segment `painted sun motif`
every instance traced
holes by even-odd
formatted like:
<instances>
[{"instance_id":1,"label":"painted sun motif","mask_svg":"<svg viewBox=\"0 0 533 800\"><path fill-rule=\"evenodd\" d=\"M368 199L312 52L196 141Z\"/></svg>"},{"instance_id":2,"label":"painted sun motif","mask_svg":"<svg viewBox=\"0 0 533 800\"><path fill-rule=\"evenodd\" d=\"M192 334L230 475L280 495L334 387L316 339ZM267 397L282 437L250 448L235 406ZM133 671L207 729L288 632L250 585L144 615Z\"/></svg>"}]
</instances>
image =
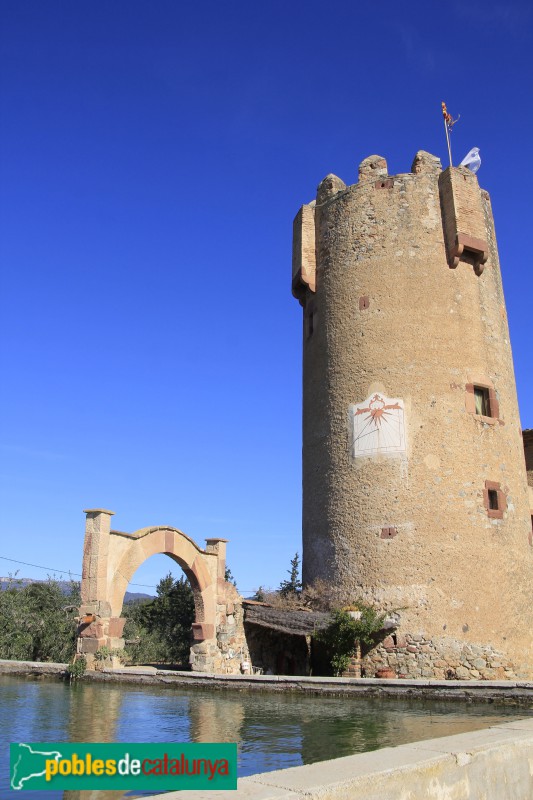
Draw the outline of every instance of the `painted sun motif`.
<instances>
[{"instance_id":1,"label":"painted sun motif","mask_svg":"<svg viewBox=\"0 0 533 800\"><path fill-rule=\"evenodd\" d=\"M388 398L384 395L376 393L362 402L351 406L352 422L352 457L380 455L392 455L405 452L406 447L404 413L404 405L402 400L397 398Z\"/></svg>"}]
</instances>

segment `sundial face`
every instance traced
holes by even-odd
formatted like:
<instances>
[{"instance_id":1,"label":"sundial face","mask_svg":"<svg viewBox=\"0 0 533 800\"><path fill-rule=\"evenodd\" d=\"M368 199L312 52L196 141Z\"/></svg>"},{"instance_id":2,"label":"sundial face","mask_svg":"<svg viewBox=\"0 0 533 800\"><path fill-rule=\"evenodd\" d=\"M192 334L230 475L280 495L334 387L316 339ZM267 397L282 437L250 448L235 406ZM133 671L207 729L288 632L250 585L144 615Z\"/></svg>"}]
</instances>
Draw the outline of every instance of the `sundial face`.
<instances>
[{"instance_id":1,"label":"sundial face","mask_svg":"<svg viewBox=\"0 0 533 800\"><path fill-rule=\"evenodd\" d=\"M352 453L353 457L403 454L406 450L406 444L404 410L404 405L402 400L398 398L389 398L380 393L375 393L362 402L350 407L352 419Z\"/></svg>"}]
</instances>

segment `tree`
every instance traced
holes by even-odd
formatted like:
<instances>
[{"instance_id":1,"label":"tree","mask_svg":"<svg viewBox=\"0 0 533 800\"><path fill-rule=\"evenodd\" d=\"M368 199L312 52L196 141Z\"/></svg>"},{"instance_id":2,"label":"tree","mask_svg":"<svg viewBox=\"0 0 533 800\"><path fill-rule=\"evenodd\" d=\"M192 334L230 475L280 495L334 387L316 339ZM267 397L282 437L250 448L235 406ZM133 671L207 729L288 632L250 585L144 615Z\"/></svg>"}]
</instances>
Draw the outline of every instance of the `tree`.
<instances>
[{"instance_id":1,"label":"tree","mask_svg":"<svg viewBox=\"0 0 533 800\"><path fill-rule=\"evenodd\" d=\"M25 585L14 577L8 584L8 588L0 593L0 658L18 660L23 660L65 663L71 660L76 650L76 618L80 603L79 584L72 582L66 586L50 579L46 582L36 582Z\"/></svg>"},{"instance_id":2,"label":"tree","mask_svg":"<svg viewBox=\"0 0 533 800\"><path fill-rule=\"evenodd\" d=\"M186 664L188 660L191 641L191 629L195 614L193 593L188 580L184 577L175 580L170 573L159 581L156 591L158 595L154 599L131 605L124 609L124 614L127 618L124 635L130 642L127 647L128 654L134 663L156 662Z\"/></svg>"},{"instance_id":3,"label":"tree","mask_svg":"<svg viewBox=\"0 0 533 800\"><path fill-rule=\"evenodd\" d=\"M230 583L237 588L237 584L236 580L233 575L230 568L226 565L225 569L225 573L224 577L225 581Z\"/></svg>"},{"instance_id":4,"label":"tree","mask_svg":"<svg viewBox=\"0 0 533 800\"><path fill-rule=\"evenodd\" d=\"M297 551L291 562L291 568L287 571L290 577L282 582L279 588L279 592L282 597L293 596L300 596L302 589L302 583L299 576L300 568L300 558Z\"/></svg>"}]
</instances>

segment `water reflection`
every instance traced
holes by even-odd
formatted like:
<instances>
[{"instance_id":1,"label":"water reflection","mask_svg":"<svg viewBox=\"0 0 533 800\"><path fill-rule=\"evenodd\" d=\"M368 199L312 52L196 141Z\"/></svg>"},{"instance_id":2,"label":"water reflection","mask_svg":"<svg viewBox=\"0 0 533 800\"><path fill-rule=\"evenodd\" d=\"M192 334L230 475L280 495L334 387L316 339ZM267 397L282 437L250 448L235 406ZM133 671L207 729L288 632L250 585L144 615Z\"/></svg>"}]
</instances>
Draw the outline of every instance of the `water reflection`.
<instances>
[{"instance_id":1,"label":"water reflection","mask_svg":"<svg viewBox=\"0 0 533 800\"><path fill-rule=\"evenodd\" d=\"M245 716L243 704L234 698L223 699L199 693L200 695L170 697L164 695L160 704L156 698L151 697L148 702L155 702L161 727L170 734L174 733L176 722L182 738L173 741L216 742L233 742L241 740L241 727ZM98 685L83 685L84 692L71 706L69 724L69 741L80 741L76 737L80 725L79 714L85 715L84 726L91 736L85 741L135 741L136 737L131 735L131 725L141 724L147 700L145 692L128 694L128 734L124 725L118 725L124 694L120 688L110 687L109 693L103 693ZM143 795L135 792L112 791L64 791L63 800L130 800ZM141 741L153 741L153 732L143 727ZM162 741L170 741L174 737L170 736ZM117 737L118 728L122 735ZM126 739L121 737L127 733Z\"/></svg>"},{"instance_id":2,"label":"water reflection","mask_svg":"<svg viewBox=\"0 0 533 800\"><path fill-rule=\"evenodd\" d=\"M109 686L107 692L99 691L97 684L75 684L70 687L73 694L69 708L68 741L81 741L77 737L80 725L80 715L84 716L84 728L91 736L83 740L97 742L116 742L116 729L122 706L123 693L118 686ZM114 791L82 790L78 791L68 790L63 793L62 800L120 800L126 796L124 791Z\"/></svg>"},{"instance_id":3,"label":"water reflection","mask_svg":"<svg viewBox=\"0 0 533 800\"><path fill-rule=\"evenodd\" d=\"M80 741L77 736L82 728L85 734L83 741L100 742L111 742L116 741L117 727L121 713L124 693L119 686L108 686L103 693L100 686L94 683L81 684L77 683L70 687L71 700L69 704L68 727L68 741Z\"/></svg>"},{"instance_id":4,"label":"water reflection","mask_svg":"<svg viewBox=\"0 0 533 800\"><path fill-rule=\"evenodd\" d=\"M191 725L191 740L195 742L239 742L242 736L241 731L245 715L243 702L228 702L226 698L210 697L205 696L191 697L189 709Z\"/></svg>"},{"instance_id":5,"label":"water reflection","mask_svg":"<svg viewBox=\"0 0 533 800\"><path fill-rule=\"evenodd\" d=\"M476 729L501 722L510 717L525 716L527 711L510 708L458 703L426 703L375 698L306 696L301 694L284 694L211 690L186 690L167 687L98 684L87 682L70 686L59 681L37 681L0 675L0 707L2 711L0 773L3 786L8 786L8 742L112 742L238 742L240 776L343 756L348 754ZM31 800L127 800L140 795L132 792L31 792ZM10 791L2 795L2 800L15 800L17 793Z\"/></svg>"}]
</instances>

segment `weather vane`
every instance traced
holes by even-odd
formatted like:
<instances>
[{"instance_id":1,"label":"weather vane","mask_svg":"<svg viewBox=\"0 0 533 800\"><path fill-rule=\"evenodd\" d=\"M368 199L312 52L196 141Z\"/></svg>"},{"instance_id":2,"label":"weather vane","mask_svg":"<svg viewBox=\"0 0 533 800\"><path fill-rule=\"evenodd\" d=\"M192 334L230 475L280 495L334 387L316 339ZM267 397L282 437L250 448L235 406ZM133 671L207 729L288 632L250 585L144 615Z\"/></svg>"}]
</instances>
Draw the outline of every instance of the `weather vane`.
<instances>
[{"instance_id":1,"label":"weather vane","mask_svg":"<svg viewBox=\"0 0 533 800\"><path fill-rule=\"evenodd\" d=\"M450 138L450 134L455 123L460 119L460 115L454 120L447 110L445 102L442 102L442 114L443 114L445 130L449 156L450 163L450 167L453 166L452 161Z\"/></svg>"}]
</instances>

